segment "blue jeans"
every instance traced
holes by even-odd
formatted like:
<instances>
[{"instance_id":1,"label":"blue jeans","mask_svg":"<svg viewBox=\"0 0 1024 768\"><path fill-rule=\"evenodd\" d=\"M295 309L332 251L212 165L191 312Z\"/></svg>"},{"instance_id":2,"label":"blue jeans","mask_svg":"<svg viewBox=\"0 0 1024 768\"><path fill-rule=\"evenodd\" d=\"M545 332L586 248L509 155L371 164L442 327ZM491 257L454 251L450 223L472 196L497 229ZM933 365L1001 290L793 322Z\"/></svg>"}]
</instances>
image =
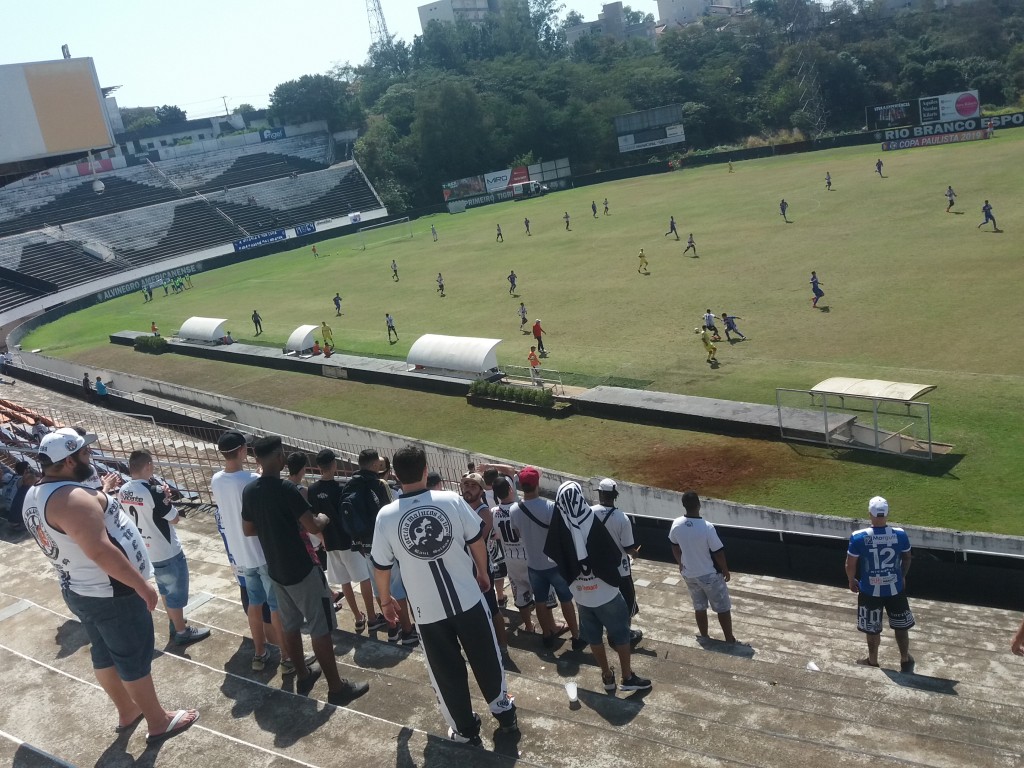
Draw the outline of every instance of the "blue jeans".
<instances>
[{"instance_id":1,"label":"blue jeans","mask_svg":"<svg viewBox=\"0 0 1024 768\"><path fill-rule=\"evenodd\" d=\"M573 594L565 580L560 574L557 566L549 569L541 570L529 568L528 572L532 591L535 596L546 598L552 587L561 603L572 602Z\"/></svg>"},{"instance_id":2,"label":"blue jeans","mask_svg":"<svg viewBox=\"0 0 1024 768\"><path fill-rule=\"evenodd\" d=\"M184 609L188 603L189 589L189 573L186 559L183 552L179 552L177 555L163 561L152 563L159 593L164 597L168 609Z\"/></svg>"},{"instance_id":3,"label":"blue jeans","mask_svg":"<svg viewBox=\"0 0 1024 768\"><path fill-rule=\"evenodd\" d=\"M630 642L630 612L625 600L620 593L607 603L597 607L584 606L577 601L577 608L579 616L580 637L591 645L601 645L604 631L607 630L609 642L613 647L621 646Z\"/></svg>"},{"instance_id":4,"label":"blue jeans","mask_svg":"<svg viewBox=\"0 0 1024 768\"><path fill-rule=\"evenodd\" d=\"M276 612L278 608L276 596L269 574L268 566L265 564L256 568L247 568L242 570L249 603L253 605L268 605L271 611Z\"/></svg>"},{"instance_id":5,"label":"blue jeans","mask_svg":"<svg viewBox=\"0 0 1024 768\"><path fill-rule=\"evenodd\" d=\"M90 650L94 669L115 668L121 680L131 682L144 678L150 674L154 647L154 628L151 614L142 598L134 593L123 596L104 598L82 596L68 590L63 590L62 595L69 608L82 623L90 639L91 645Z\"/></svg>"}]
</instances>

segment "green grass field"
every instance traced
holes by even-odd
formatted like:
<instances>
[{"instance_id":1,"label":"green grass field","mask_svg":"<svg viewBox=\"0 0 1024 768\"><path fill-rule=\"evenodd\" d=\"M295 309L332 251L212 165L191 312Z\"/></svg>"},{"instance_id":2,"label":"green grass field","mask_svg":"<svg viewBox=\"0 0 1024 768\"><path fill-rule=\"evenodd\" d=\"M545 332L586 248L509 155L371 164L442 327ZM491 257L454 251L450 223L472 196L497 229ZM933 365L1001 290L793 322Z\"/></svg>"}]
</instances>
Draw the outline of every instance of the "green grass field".
<instances>
[{"instance_id":1,"label":"green grass field","mask_svg":"<svg viewBox=\"0 0 1024 768\"><path fill-rule=\"evenodd\" d=\"M877 148L854 148L738 163L733 174L717 166L602 185L416 221L414 239L357 251L346 238L321 243L319 261L306 248L198 275L191 291L144 304L138 293L92 308L37 330L24 344L88 363L137 372L378 428L583 473L605 474L677 488L697 483L702 492L743 501L831 514L858 515L874 493L887 495L901 521L1024 535L1018 504L1024 490L1020 471L1024 346L1020 334L1024 220L1019 205L1024 132L1005 131L989 142L884 153L885 179L873 174ZM520 334L516 309L521 299L547 330L548 366L587 382L628 383L671 392L773 403L776 387L807 388L832 375L878 378L939 385L932 394L934 439L955 444L960 461L939 465L585 419L562 423L474 410L460 400L228 365L144 357L106 343L110 331L147 328L154 319L167 335L193 314L227 317L235 339L248 342L253 332L249 316L255 307L264 318L263 342L280 345L298 324L329 321L340 351L402 357L419 334L436 333L501 338L499 361L524 366L531 338ZM737 315L748 342L719 345L720 368L709 369L694 330L705 308ZM813 268L822 281L828 313L811 309L808 280ZM983 199L991 200L1002 234L977 229ZM383 313L393 313L402 341L388 344ZM944 214L947 183L958 192L957 214ZM694 232L699 258L682 255L688 232ZM682 241L663 236L671 213L678 223ZM648 254L651 276L637 274L639 247ZM519 299L508 296L508 270L519 275ZM335 319L331 299L337 290L344 297L343 316ZM448 295L440 299L433 279L443 271ZM790 203L788 226L777 213L782 196ZM398 259L401 281L391 282L390 259ZM506 242L494 243L495 223L501 223ZM824 192L825 170L832 172L833 192ZM608 196L612 215L601 216L601 200ZM572 214L572 232L565 232L561 215ZM531 219L533 237L524 234L522 218ZM437 225L441 241L431 242L430 223ZM598 219L591 217L590 200L598 201Z\"/></svg>"}]
</instances>

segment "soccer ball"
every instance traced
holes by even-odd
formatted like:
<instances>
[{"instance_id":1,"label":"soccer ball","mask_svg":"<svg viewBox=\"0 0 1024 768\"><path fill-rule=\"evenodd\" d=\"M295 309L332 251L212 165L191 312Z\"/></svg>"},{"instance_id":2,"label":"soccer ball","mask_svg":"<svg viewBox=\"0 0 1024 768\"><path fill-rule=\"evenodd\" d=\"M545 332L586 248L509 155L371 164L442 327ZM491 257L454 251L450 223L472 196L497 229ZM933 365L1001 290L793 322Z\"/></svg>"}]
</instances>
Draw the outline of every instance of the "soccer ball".
<instances>
[{"instance_id":1,"label":"soccer ball","mask_svg":"<svg viewBox=\"0 0 1024 768\"><path fill-rule=\"evenodd\" d=\"M694 331L695 334L699 335L701 331L700 328L695 328Z\"/></svg>"}]
</instances>

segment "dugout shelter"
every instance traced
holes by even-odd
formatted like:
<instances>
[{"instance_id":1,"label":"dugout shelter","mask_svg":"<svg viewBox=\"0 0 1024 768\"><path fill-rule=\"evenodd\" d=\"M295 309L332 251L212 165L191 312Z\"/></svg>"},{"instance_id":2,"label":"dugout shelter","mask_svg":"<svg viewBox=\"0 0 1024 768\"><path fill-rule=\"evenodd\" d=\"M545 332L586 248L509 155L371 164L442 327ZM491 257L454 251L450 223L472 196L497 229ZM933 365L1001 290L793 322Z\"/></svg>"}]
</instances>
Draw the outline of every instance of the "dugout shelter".
<instances>
[{"instance_id":1,"label":"dugout shelter","mask_svg":"<svg viewBox=\"0 0 1024 768\"><path fill-rule=\"evenodd\" d=\"M184 322L178 332L177 336L180 340L204 343L219 344L227 334L225 327L227 319L223 319L194 316Z\"/></svg>"},{"instance_id":2,"label":"dugout shelter","mask_svg":"<svg viewBox=\"0 0 1024 768\"><path fill-rule=\"evenodd\" d=\"M496 356L496 347L502 340L471 337L461 337L433 334L426 334L416 340L408 353L407 361L413 370L458 378L475 379L489 378L500 374Z\"/></svg>"},{"instance_id":3,"label":"dugout shelter","mask_svg":"<svg viewBox=\"0 0 1024 768\"><path fill-rule=\"evenodd\" d=\"M285 354L299 354L312 349L315 335L322 326L316 325L302 325L295 329L290 335L288 339L284 350Z\"/></svg>"}]
</instances>

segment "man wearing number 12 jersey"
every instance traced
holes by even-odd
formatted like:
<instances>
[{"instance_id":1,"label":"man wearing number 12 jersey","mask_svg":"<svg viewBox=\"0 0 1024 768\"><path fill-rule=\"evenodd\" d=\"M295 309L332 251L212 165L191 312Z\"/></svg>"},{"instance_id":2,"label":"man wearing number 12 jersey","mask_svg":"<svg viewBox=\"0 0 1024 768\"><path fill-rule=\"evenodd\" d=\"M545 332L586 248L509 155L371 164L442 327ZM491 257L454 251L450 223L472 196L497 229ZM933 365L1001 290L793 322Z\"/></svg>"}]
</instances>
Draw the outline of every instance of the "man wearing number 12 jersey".
<instances>
[{"instance_id":1,"label":"man wearing number 12 jersey","mask_svg":"<svg viewBox=\"0 0 1024 768\"><path fill-rule=\"evenodd\" d=\"M878 667L878 653L882 629L882 610L887 614L890 628L894 630L896 641L900 652L901 672L910 674L914 671L914 660L909 651L909 629L916 624L905 594L905 579L910 567L911 545L904 529L888 525L889 506L887 500L877 495L868 502L871 527L855 531L850 538L845 567L851 591L858 594L858 629L866 635L869 656L856 662L865 666Z\"/></svg>"}]
</instances>

